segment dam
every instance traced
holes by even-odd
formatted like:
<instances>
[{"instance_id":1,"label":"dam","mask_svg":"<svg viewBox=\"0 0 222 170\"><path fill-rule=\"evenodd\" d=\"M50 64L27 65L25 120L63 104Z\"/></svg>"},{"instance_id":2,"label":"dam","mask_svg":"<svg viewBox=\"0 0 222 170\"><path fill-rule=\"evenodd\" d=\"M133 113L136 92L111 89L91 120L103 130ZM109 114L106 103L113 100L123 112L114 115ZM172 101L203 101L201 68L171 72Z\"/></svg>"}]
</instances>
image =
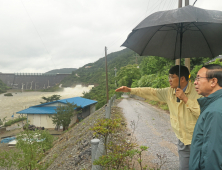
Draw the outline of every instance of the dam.
<instances>
[{"instance_id":1,"label":"dam","mask_svg":"<svg viewBox=\"0 0 222 170\"><path fill-rule=\"evenodd\" d=\"M63 79L72 74L63 74L55 73L57 74L43 73L0 73L0 79L9 87L13 89L35 90L40 90L48 88L56 85L60 83Z\"/></svg>"}]
</instances>

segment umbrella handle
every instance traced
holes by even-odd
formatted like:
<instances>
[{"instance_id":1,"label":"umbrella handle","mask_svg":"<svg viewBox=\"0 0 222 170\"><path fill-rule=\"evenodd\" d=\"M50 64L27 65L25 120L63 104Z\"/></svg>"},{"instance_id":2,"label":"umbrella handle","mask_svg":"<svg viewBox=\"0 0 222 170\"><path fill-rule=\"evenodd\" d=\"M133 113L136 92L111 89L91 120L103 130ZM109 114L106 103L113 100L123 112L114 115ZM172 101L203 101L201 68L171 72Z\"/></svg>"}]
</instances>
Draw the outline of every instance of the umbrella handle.
<instances>
[{"instance_id":1,"label":"umbrella handle","mask_svg":"<svg viewBox=\"0 0 222 170\"><path fill-rule=\"evenodd\" d=\"M180 100L177 96L177 102L180 102Z\"/></svg>"}]
</instances>

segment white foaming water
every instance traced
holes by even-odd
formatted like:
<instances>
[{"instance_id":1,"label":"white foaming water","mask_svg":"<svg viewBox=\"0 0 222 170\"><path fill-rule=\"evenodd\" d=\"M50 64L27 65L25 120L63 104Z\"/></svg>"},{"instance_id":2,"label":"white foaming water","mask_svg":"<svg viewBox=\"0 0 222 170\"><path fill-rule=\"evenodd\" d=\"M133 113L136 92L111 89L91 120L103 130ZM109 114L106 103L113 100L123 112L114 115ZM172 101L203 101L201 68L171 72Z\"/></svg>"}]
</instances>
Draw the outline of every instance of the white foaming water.
<instances>
[{"instance_id":1,"label":"white foaming water","mask_svg":"<svg viewBox=\"0 0 222 170\"><path fill-rule=\"evenodd\" d=\"M83 92L89 92L92 88L93 87L95 86L93 85L91 85L87 87L83 87L82 85L76 85L73 89L72 87L64 88L64 89L63 93L62 91L60 95L63 96L72 96L70 97L82 96L83 94Z\"/></svg>"},{"instance_id":2,"label":"white foaming water","mask_svg":"<svg viewBox=\"0 0 222 170\"><path fill-rule=\"evenodd\" d=\"M18 92L12 92L13 96L9 97L8 96L4 96L4 94L0 94L0 117L1 119L7 116L7 120L10 120L13 114L14 114L16 118L19 115L15 113L31 106L37 105L42 103L39 102L44 102L44 100L42 98L43 96L48 97L54 95L54 94L62 96L61 97L61 99L72 98L72 97L83 96L82 92L89 92L90 90L93 86L91 85L87 87L83 87L80 85L75 86L77 87L71 88L64 88L64 91L60 92L22 92L24 93Z\"/></svg>"}]
</instances>

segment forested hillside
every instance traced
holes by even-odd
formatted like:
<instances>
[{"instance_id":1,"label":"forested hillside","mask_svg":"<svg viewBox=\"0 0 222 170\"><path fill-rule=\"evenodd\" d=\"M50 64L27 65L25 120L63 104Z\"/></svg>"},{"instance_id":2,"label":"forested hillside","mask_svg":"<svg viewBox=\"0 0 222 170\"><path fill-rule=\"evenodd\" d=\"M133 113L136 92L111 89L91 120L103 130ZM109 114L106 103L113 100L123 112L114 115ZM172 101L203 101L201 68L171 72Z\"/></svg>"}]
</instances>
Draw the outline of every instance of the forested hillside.
<instances>
[{"instance_id":1,"label":"forested hillside","mask_svg":"<svg viewBox=\"0 0 222 170\"><path fill-rule=\"evenodd\" d=\"M57 69L51 70L45 73L52 73L57 74L55 73L65 74L66 73L70 74L74 71L78 69L75 68L64 68L60 69Z\"/></svg>"},{"instance_id":2,"label":"forested hillside","mask_svg":"<svg viewBox=\"0 0 222 170\"><path fill-rule=\"evenodd\" d=\"M62 82L63 86L68 87L73 85L74 84L82 83L89 84L99 84L104 81L105 77L105 57L101 58L97 61L93 63L90 63L80 68L73 72L71 76L65 78ZM118 70L122 67L127 65L130 64L134 64L136 63L136 53L128 49L125 49L118 52L115 52L107 55L107 61L109 76L114 77L115 74L114 67ZM141 57L137 56L137 62L140 63L143 57Z\"/></svg>"},{"instance_id":3,"label":"forested hillside","mask_svg":"<svg viewBox=\"0 0 222 170\"><path fill-rule=\"evenodd\" d=\"M109 88L109 97L115 94L120 96L121 94L115 92L115 89L120 86L137 87L144 87L163 88L169 86L168 77L168 70L174 65L176 61L167 59L161 57L149 56L138 56L136 53L129 49L125 49L118 52L110 53L112 54L107 55L108 70ZM105 57L104 57L93 63L90 63L82 67L77 70L72 72L72 75L65 78L62 82L63 86L73 86L76 84L95 84L96 86L89 93L85 93L83 97L99 101L98 102L97 109L103 106L106 102L106 86L105 82L106 78L105 67ZM191 67L191 80L194 80L196 74L200 67L205 63L211 59L209 58L192 58L190 63ZM115 68L117 69L117 73L115 78ZM184 62L184 59L182 59L182 66Z\"/></svg>"}]
</instances>

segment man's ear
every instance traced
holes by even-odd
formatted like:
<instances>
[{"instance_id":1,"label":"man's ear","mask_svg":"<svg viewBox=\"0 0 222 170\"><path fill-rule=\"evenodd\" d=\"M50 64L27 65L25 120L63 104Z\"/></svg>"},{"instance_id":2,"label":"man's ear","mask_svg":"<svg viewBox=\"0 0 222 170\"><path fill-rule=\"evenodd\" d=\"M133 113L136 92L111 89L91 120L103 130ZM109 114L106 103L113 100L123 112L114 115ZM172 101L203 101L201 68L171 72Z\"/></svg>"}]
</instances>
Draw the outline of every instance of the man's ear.
<instances>
[{"instance_id":1,"label":"man's ear","mask_svg":"<svg viewBox=\"0 0 222 170\"><path fill-rule=\"evenodd\" d=\"M211 82L211 87L215 87L217 85L218 81L218 79L217 78L213 78L209 81Z\"/></svg>"},{"instance_id":2,"label":"man's ear","mask_svg":"<svg viewBox=\"0 0 222 170\"><path fill-rule=\"evenodd\" d=\"M183 75L180 79L181 82L185 82L186 80L184 76Z\"/></svg>"}]
</instances>

